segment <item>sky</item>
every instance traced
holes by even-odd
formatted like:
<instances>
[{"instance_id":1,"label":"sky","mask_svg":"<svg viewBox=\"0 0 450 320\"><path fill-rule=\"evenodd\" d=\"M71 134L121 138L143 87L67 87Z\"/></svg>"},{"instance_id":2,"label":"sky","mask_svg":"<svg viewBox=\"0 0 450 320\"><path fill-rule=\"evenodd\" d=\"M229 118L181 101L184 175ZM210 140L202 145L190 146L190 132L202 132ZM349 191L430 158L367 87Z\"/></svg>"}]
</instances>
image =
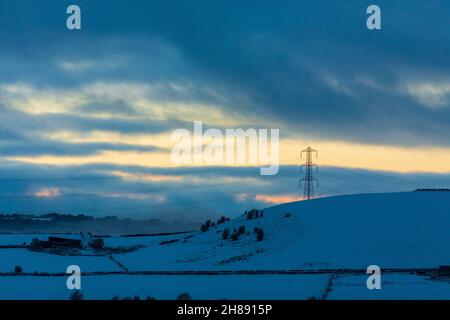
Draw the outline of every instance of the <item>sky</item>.
<instances>
[{"instance_id":1,"label":"sky","mask_svg":"<svg viewBox=\"0 0 450 320\"><path fill-rule=\"evenodd\" d=\"M284 202L302 200L303 190L298 184L300 151L310 145L319 151L316 196L326 196L353 193L406 191L422 187L448 187L450 183L450 71L448 55L450 51L450 3L446 1L213 1L49 1L1 0L0 10L0 212L54 212L179 220L199 221L220 215L235 216L252 207L261 208ZM182 166L171 162L171 133L178 128L192 130L194 121L203 121L205 128L263 128L280 130L280 171L274 176L260 176L258 167L249 165L217 166L198 165ZM375 3L381 8L382 30L367 30L366 7ZM68 30L66 9L71 3L81 7L81 30Z\"/></svg>"}]
</instances>

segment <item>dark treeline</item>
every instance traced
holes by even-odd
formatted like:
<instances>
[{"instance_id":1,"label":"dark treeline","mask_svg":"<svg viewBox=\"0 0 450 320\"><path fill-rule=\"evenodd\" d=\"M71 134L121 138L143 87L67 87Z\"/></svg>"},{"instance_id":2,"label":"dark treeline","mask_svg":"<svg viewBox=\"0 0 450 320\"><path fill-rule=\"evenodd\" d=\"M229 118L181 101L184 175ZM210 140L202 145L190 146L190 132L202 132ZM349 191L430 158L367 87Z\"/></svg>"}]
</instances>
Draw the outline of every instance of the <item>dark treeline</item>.
<instances>
[{"instance_id":1,"label":"dark treeline","mask_svg":"<svg viewBox=\"0 0 450 320\"><path fill-rule=\"evenodd\" d=\"M198 228L198 224L193 223L171 222L165 222L158 219L134 220L127 218L120 218L113 216L95 217L83 214L73 215L54 213L41 215L19 214L0 214L0 233L78 233L82 231L100 235L115 235L138 234L167 233L187 231L193 230Z\"/></svg>"}]
</instances>

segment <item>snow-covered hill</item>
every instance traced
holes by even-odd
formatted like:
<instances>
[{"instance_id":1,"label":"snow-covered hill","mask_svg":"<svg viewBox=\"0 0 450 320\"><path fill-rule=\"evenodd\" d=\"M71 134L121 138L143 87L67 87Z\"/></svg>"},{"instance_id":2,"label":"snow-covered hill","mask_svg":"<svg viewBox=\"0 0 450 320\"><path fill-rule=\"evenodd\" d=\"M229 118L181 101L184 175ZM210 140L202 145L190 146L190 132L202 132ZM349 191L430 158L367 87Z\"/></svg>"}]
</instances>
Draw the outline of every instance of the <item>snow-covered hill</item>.
<instances>
[{"instance_id":1,"label":"snow-covered hill","mask_svg":"<svg viewBox=\"0 0 450 320\"><path fill-rule=\"evenodd\" d=\"M205 232L198 232L188 235L166 237L164 240L179 240L171 243L161 244L161 238L153 239L148 242L146 247L132 253L116 256L119 260L131 270L225 270L248 269L365 268L370 265L375 264L383 268L392 267L435 267L442 264L450 264L450 192L408 192L404 193L364 194L330 197L307 201L289 203L268 208L263 210L263 217L248 219L243 216L211 228ZM223 241L222 234L227 227L231 232L241 226L245 226L246 232L236 241L229 239ZM263 241L257 241L254 227L263 228L265 237Z\"/></svg>"}]
</instances>

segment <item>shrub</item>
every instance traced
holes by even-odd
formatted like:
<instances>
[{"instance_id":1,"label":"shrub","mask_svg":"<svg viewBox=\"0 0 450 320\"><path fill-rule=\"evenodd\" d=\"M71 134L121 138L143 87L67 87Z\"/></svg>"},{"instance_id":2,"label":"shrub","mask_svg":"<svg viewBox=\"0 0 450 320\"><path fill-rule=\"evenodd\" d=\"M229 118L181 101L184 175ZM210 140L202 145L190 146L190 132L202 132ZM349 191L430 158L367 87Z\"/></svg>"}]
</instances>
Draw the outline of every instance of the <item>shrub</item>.
<instances>
[{"instance_id":1,"label":"shrub","mask_svg":"<svg viewBox=\"0 0 450 320\"><path fill-rule=\"evenodd\" d=\"M78 290L76 290L72 292L69 298L71 300L83 300L84 296L82 292Z\"/></svg>"},{"instance_id":2,"label":"shrub","mask_svg":"<svg viewBox=\"0 0 450 320\"><path fill-rule=\"evenodd\" d=\"M177 300L192 300L192 298L189 293L183 292L185 293L180 293L182 294L178 295Z\"/></svg>"},{"instance_id":3,"label":"shrub","mask_svg":"<svg viewBox=\"0 0 450 320\"><path fill-rule=\"evenodd\" d=\"M263 215L262 211L261 211L257 209L253 209L248 212L247 211L245 212L246 218L250 220L250 219L262 217Z\"/></svg>"},{"instance_id":4,"label":"shrub","mask_svg":"<svg viewBox=\"0 0 450 320\"><path fill-rule=\"evenodd\" d=\"M17 265L16 267L15 265L14 272L17 274L21 274L23 272L23 268L21 266Z\"/></svg>"},{"instance_id":5,"label":"shrub","mask_svg":"<svg viewBox=\"0 0 450 320\"><path fill-rule=\"evenodd\" d=\"M246 231L245 226L241 225L237 230L235 229L234 228L233 232L231 236L231 239L234 241L238 240L240 236L246 233Z\"/></svg>"},{"instance_id":6,"label":"shrub","mask_svg":"<svg viewBox=\"0 0 450 320\"><path fill-rule=\"evenodd\" d=\"M229 228L227 228L223 230L222 235L223 240L227 240L229 237L229 232L230 234Z\"/></svg>"},{"instance_id":7,"label":"shrub","mask_svg":"<svg viewBox=\"0 0 450 320\"><path fill-rule=\"evenodd\" d=\"M40 247L40 243L41 243L39 239L37 238L33 238L31 242L31 246L34 248L36 248Z\"/></svg>"},{"instance_id":8,"label":"shrub","mask_svg":"<svg viewBox=\"0 0 450 320\"><path fill-rule=\"evenodd\" d=\"M226 217L222 216L221 217L221 218L217 220L217 224L216 222L217 225L227 222L225 221L228 221Z\"/></svg>"},{"instance_id":9,"label":"shrub","mask_svg":"<svg viewBox=\"0 0 450 320\"><path fill-rule=\"evenodd\" d=\"M241 225L238 229L237 233L240 235L244 234L245 232L245 226Z\"/></svg>"},{"instance_id":10,"label":"shrub","mask_svg":"<svg viewBox=\"0 0 450 320\"><path fill-rule=\"evenodd\" d=\"M99 249L103 249L105 247L104 240L101 238L95 238L91 243L91 247L94 249L98 250Z\"/></svg>"},{"instance_id":11,"label":"shrub","mask_svg":"<svg viewBox=\"0 0 450 320\"><path fill-rule=\"evenodd\" d=\"M264 240L264 230L261 228L256 228L256 233L257 241L261 241Z\"/></svg>"},{"instance_id":12,"label":"shrub","mask_svg":"<svg viewBox=\"0 0 450 320\"><path fill-rule=\"evenodd\" d=\"M203 225L202 223L200 230L202 231L200 232L204 232L208 231L211 225L211 221L209 220L207 220Z\"/></svg>"}]
</instances>

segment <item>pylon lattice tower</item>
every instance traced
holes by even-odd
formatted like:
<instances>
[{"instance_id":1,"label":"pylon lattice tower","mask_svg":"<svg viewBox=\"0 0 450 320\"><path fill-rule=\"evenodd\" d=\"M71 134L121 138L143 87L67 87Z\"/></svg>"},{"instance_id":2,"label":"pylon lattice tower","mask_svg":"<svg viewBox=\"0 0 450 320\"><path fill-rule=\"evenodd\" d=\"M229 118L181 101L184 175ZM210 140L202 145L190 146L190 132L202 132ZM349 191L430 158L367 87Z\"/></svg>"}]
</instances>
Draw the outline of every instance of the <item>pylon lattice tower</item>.
<instances>
[{"instance_id":1,"label":"pylon lattice tower","mask_svg":"<svg viewBox=\"0 0 450 320\"><path fill-rule=\"evenodd\" d=\"M302 168L305 168L305 173L304 177L299 179L299 186L301 187L303 181L304 186L304 190L303 199L305 200L309 200L314 198L314 182L316 182L318 187L318 179L314 177L313 172L314 167L318 173L318 165L312 162L312 156L314 153L317 159L318 157L318 153L316 149L312 149L309 145L308 148L301 151L300 158L303 158L304 153L306 157L306 162L300 166L300 175L302 172Z\"/></svg>"}]
</instances>

